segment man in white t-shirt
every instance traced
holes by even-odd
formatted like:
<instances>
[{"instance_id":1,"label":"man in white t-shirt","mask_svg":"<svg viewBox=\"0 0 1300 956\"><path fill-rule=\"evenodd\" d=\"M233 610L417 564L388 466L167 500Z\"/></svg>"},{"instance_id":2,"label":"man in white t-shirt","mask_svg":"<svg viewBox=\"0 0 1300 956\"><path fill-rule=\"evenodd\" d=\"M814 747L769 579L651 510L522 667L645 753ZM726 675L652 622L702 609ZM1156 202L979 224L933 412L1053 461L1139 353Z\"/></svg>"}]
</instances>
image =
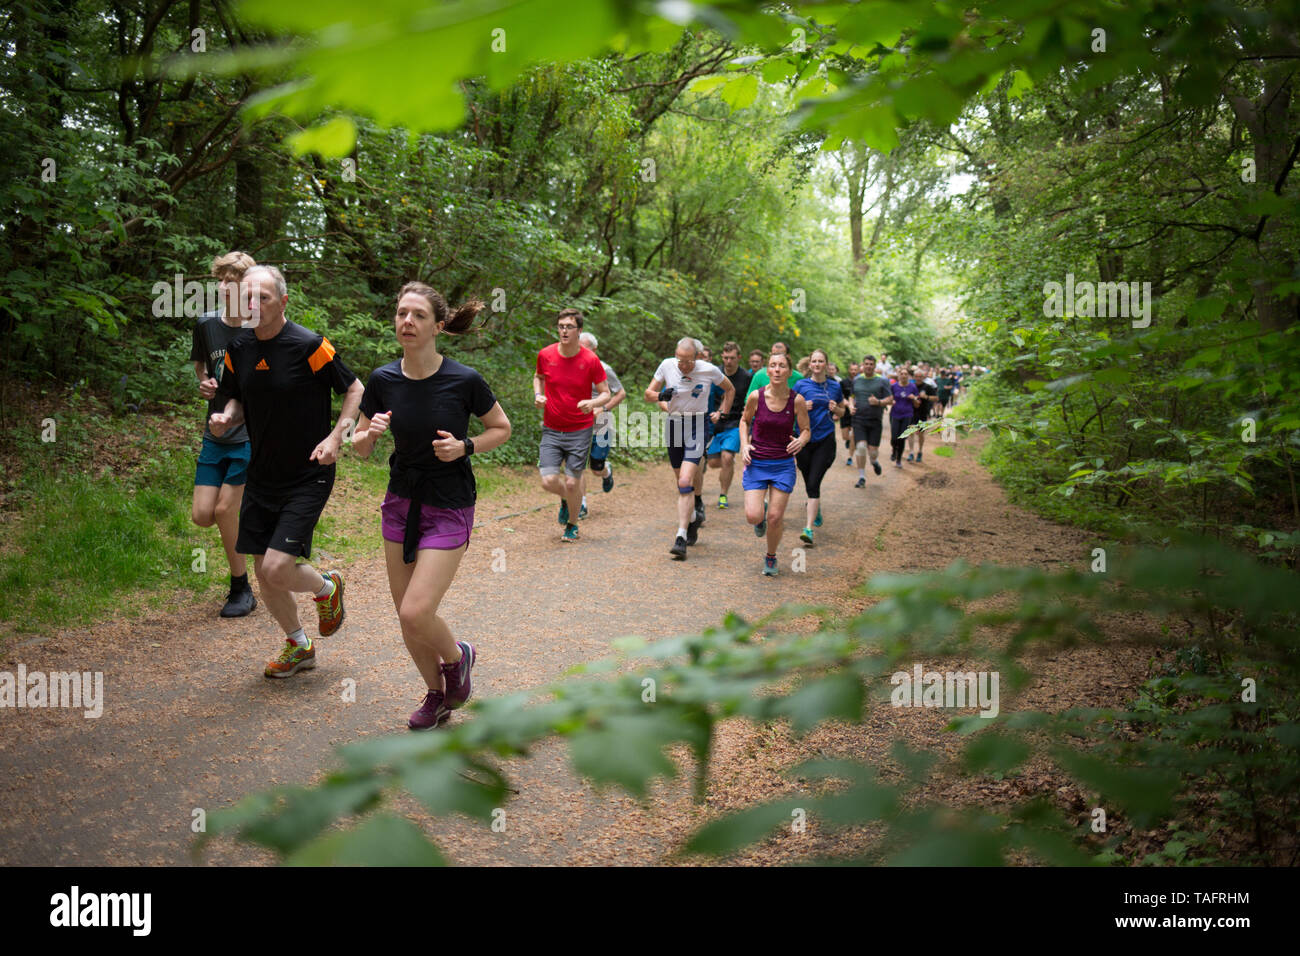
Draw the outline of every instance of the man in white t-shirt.
<instances>
[{"instance_id":1,"label":"man in white t-shirt","mask_svg":"<svg viewBox=\"0 0 1300 956\"><path fill-rule=\"evenodd\" d=\"M607 463L614 430L613 419L609 412L626 399L627 394L614 369L601 358L601 365L605 372L611 399L596 415L594 424L589 469L592 473L601 478L603 491L609 493L614 485L612 466ZM582 346L597 353L598 339L589 332L583 331L578 338ZM586 490L587 486L587 469L582 473L582 501L579 519L586 518L588 513ZM597 387L593 386L593 398L597 397Z\"/></svg>"},{"instance_id":2,"label":"man in white t-shirt","mask_svg":"<svg viewBox=\"0 0 1300 956\"><path fill-rule=\"evenodd\" d=\"M669 416L666 434L669 460L673 467L677 481L678 499L677 504L678 528L671 554L678 560L685 560L687 546L695 544L703 519L703 508L696 483L702 475L700 464L705 452L705 428L710 386L716 384L724 391L718 411L726 415L735 399L735 387L720 368L698 359L700 344L690 337L678 341L675 357L662 361L644 395L650 403L666 402Z\"/></svg>"}]
</instances>

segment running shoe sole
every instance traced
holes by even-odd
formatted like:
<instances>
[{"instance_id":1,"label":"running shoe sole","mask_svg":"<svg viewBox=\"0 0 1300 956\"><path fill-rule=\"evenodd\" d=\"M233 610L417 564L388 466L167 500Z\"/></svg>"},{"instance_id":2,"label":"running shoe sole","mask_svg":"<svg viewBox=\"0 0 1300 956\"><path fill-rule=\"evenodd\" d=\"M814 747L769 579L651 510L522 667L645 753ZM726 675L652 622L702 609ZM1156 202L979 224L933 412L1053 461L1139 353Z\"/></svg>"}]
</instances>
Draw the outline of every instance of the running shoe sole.
<instances>
[{"instance_id":1,"label":"running shoe sole","mask_svg":"<svg viewBox=\"0 0 1300 956\"><path fill-rule=\"evenodd\" d=\"M674 545L670 548L670 552L676 560L685 560L687 552L687 545L685 539L679 537L675 541Z\"/></svg>"},{"instance_id":2,"label":"running shoe sole","mask_svg":"<svg viewBox=\"0 0 1300 956\"><path fill-rule=\"evenodd\" d=\"M287 678L302 670L313 669L316 665L314 652L311 656L303 659L289 669L276 671L271 669L269 663L264 672L264 676L268 678L277 679L282 679Z\"/></svg>"}]
</instances>

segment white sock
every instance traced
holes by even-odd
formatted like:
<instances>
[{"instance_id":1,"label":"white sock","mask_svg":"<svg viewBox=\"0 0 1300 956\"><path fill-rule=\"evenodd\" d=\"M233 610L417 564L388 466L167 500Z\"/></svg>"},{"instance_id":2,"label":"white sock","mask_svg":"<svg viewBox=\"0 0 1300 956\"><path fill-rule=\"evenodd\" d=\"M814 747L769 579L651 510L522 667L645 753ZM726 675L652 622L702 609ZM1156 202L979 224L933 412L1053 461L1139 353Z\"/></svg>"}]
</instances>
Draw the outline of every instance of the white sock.
<instances>
[{"instance_id":1,"label":"white sock","mask_svg":"<svg viewBox=\"0 0 1300 956\"><path fill-rule=\"evenodd\" d=\"M332 579L327 576L323 576L323 587L314 595L318 598L325 598L332 594L335 586Z\"/></svg>"},{"instance_id":2,"label":"white sock","mask_svg":"<svg viewBox=\"0 0 1300 956\"><path fill-rule=\"evenodd\" d=\"M305 647L309 645L310 641L305 635L304 629L300 627L292 633L286 635L286 640L300 647Z\"/></svg>"},{"instance_id":3,"label":"white sock","mask_svg":"<svg viewBox=\"0 0 1300 956\"><path fill-rule=\"evenodd\" d=\"M859 477L865 479L865 468L858 468Z\"/></svg>"},{"instance_id":4,"label":"white sock","mask_svg":"<svg viewBox=\"0 0 1300 956\"><path fill-rule=\"evenodd\" d=\"M587 506L587 500L586 495L583 495L581 503L582 508Z\"/></svg>"},{"instance_id":5,"label":"white sock","mask_svg":"<svg viewBox=\"0 0 1300 956\"><path fill-rule=\"evenodd\" d=\"M684 527L679 527L677 534L678 537L685 538L687 537L687 529Z\"/></svg>"}]
</instances>

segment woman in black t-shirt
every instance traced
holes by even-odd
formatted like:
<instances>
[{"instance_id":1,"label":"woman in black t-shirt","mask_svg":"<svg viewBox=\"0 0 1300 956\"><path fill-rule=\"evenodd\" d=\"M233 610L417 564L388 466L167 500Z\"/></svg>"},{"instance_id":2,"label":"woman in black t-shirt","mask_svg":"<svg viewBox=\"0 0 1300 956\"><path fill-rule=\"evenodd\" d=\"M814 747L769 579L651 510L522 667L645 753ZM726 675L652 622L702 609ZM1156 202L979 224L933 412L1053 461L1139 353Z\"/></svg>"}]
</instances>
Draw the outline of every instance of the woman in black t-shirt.
<instances>
[{"instance_id":1,"label":"woman in black t-shirt","mask_svg":"<svg viewBox=\"0 0 1300 956\"><path fill-rule=\"evenodd\" d=\"M363 457L368 457L380 435L390 430L394 438L388 491L380 510L389 582L406 646L429 688L423 703L408 719L410 729L421 730L439 726L470 697L475 648L467 642L454 640L450 628L437 612L469 543L477 491L468 456L502 445L511 436L510 422L479 372L438 353L438 334L465 332L485 305L475 299L450 314L443 296L423 283L407 283L399 293L394 328L404 357L372 372L362 398L360 419L352 444ZM481 418L485 431L472 442L466 435L470 413Z\"/></svg>"}]
</instances>

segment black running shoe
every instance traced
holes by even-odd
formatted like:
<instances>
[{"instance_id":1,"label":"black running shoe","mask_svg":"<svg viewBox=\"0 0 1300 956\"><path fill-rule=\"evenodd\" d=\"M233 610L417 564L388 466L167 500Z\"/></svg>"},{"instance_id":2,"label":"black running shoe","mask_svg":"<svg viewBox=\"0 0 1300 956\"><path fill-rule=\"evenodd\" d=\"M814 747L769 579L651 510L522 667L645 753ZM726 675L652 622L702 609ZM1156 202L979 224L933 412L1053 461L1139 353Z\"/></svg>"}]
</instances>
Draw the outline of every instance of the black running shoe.
<instances>
[{"instance_id":1,"label":"black running shoe","mask_svg":"<svg viewBox=\"0 0 1300 956\"><path fill-rule=\"evenodd\" d=\"M873 461L872 466L876 475L878 476L882 474L882 469L878 461Z\"/></svg>"},{"instance_id":2,"label":"black running shoe","mask_svg":"<svg viewBox=\"0 0 1300 956\"><path fill-rule=\"evenodd\" d=\"M687 530L686 542L688 546L694 546L697 542L700 523L698 519L688 523Z\"/></svg>"},{"instance_id":3,"label":"black running shoe","mask_svg":"<svg viewBox=\"0 0 1300 956\"><path fill-rule=\"evenodd\" d=\"M683 537L678 535L673 546L670 551L676 560L685 560L687 553L687 540Z\"/></svg>"},{"instance_id":4,"label":"black running shoe","mask_svg":"<svg viewBox=\"0 0 1300 956\"><path fill-rule=\"evenodd\" d=\"M865 477L859 477L854 486L856 488L861 488L865 487Z\"/></svg>"},{"instance_id":5,"label":"black running shoe","mask_svg":"<svg viewBox=\"0 0 1300 956\"><path fill-rule=\"evenodd\" d=\"M612 471L612 466L607 465L606 467L605 474L602 480L602 489L604 493L611 492L614 485L614 481Z\"/></svg>"},{"instance_id":6,"label":"black running shoe","mask_svg":"<svg viewBox=\"0 0 1300 956\"><path fill-rule=\"evenodd\" d=\"M232 590L229 594L227 600L220 613L222 618L231 618L247 616L256 608L257 601L250 587L236 591Z\"/></svg>"}]
</instances>

